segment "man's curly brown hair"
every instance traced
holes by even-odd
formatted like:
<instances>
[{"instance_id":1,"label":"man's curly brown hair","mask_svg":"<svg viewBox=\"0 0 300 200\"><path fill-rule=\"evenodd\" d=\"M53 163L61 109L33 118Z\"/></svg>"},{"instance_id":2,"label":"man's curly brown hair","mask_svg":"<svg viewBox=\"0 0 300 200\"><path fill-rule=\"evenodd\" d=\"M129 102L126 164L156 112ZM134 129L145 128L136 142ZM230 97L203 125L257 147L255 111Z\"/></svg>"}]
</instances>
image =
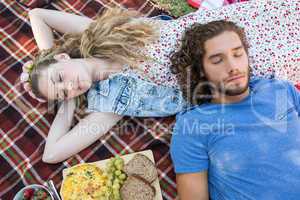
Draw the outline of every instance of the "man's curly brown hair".
<instances>
[{"instance_id":1,"label":"man's curly brown hair","mask_svg":"<svg viewBox=\"0 0 300 200\"><path fill-rule=\"evenodd\" d=\"M234 23L229 21L221 20L217 21L213 21L206 24L202 24L196 23L186 30L183 36L182 41L181 48L177 52L173 52L170 59L172 64L171 69L174 74L180 75L179 82L185 99L192 104L196 105L211 101L211 90L208 84L202 84L208 82L205 76L203 64L203 59L206 52L204 47L206 41L221 34L226 31L232 31L238 34L241 40L242 44L245 50L248 55L248 44L244 30L244 29L238 26Z\"/></svg>"}]
</instances>

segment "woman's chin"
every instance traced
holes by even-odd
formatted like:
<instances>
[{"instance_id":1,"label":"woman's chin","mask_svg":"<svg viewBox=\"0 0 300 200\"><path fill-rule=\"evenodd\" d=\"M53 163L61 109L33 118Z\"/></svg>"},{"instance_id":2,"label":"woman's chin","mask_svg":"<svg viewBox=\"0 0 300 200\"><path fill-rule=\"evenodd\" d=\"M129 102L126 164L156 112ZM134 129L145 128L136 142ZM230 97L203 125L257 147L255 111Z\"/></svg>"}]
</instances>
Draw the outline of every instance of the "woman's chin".
<instances>
[{"instance_id":1,"label":"woman's chin","mask_svg":"<svg viewBox=\"0 0 300 200\"><path fill-rule=\"evenodd\" d=\"M92 82L88 81L80 81L79 83L79 87L80 91L83 91L83 93L87 91L92 85Z\"/></svg>"}]
</instances>

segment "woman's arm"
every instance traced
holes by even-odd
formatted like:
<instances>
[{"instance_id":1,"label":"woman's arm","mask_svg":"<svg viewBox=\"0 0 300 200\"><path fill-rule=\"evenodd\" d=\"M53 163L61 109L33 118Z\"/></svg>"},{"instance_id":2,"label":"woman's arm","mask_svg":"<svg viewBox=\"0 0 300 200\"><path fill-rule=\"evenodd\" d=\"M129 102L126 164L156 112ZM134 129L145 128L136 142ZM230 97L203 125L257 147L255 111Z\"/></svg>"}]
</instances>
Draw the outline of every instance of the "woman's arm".
<instances>
[{"instance_id":1,"label":"woman's arm","mask_svg":"<svg viewBox=\"0 0 300 200\"><path fill-rule=\"evenodd\" d=\"M46 144L42 160L47 163L55 163L60 162L66 159L79 152L93 143L100 137L112 128L122 117L111 113L94 113L90 114L80 121L70 130L75 108L75 103L74 99L69 99L71 100L65 101L61 105L50 129L48 136L46 140Z\"/></svg>"},{"instance_id":2,"label":"woman's arm","mask_svg":"<svg viewBox=\"0 0 300 200\"><path fill-rule=\"evenodd\" d=\"M53 36L52 28L59 32L64 33L80 33L84 31L90 24L93 20L87 17L77 15L59 11L44 9L38 8L29 11L29 16L31 24L34 37L40 50L52 48L53 44L54 37Z\"/></svg>"}]
</instances>

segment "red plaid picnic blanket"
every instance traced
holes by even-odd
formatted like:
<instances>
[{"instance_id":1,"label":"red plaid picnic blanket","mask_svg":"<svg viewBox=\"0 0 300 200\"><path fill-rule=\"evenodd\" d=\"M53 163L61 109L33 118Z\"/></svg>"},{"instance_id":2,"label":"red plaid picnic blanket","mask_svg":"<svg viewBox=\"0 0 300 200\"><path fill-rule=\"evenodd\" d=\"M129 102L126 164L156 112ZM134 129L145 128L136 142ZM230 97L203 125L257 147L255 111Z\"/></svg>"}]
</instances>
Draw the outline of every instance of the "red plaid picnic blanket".
<instances>
[{"instance_id":1,"label":"red plaid picnic blanket","mask_svg":"<svg viewBox=\"0 0 300 200\"><path fill-rule=\"evenodd\" d=\"M166 13L149 0L54 0L50 5L42 4L47 0L1 0L0 5L0 80L0 192L0 199L9 200L23 187L30 184L42 184L49 179L53 180L58 189L62 180L62 170L82 162L92 162L108 158L117 154L125 154L149 149L153 151L156 164L158 171L160 184L164 199L177 199L175 177L169 153L169 144L174 117L162 118L125 118L121 121L110 131L88 148L62 163L56 164L44 164L41 159L47 134L56 113L49 113L47 105L38 102L25 93L20 84L19 79L22 65L27 61L32 59L37 47L32 34L27 14L29 9L26 5L33 6L40 6L93 17L102 10L113 5L136 9L147 15L152 16Z\"/></svg>"}]
</instances>

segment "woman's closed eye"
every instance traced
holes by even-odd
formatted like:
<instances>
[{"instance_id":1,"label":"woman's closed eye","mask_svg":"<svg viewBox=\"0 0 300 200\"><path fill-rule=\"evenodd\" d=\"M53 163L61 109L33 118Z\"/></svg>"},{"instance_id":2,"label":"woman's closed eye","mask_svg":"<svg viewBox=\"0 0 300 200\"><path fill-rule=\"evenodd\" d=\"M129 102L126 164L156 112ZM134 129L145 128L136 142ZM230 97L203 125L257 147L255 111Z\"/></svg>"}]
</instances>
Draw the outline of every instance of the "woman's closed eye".
<instances>
[{"instance_id":1,"label":"woman's closed eye","mask_svg":"<svg viewBox=\"0 0 300 200\"><path fill-rule=\"evenodd\" d=\"M63 89L61 89L60 94L63 94L58 96L62 97L60 98L62 99L66 99L68 95L68 94L67 90ZM58 75L58 82L62 83L64 80L63 79L63 75L64 74L60 73Z\"/></svg>"},{"instance_id":2,"label":"woman's closed eye","mask_svg":"<svg viewBox=\"0 0 300 200\"><path fill-rule=\"evenodd\" d=\"M57 94L57 98L63 100L67 99L68 95L68 92L64 89L60 90Z\"/></svg>"},{"instance_id":3,"label":"woman's closed eye","mask_svg":"<svg viewBox=\"0 0 300 200\"><path fill-rule=\"evenodd\" d=\"M63 82L63 76L60 72L59 77L59 82Z\"/></svg>"},{"instance_id":4,"label":"woman's closed eye","mask_svg":"<svg viewBox=\"0 0 300 200\"><path fill-rule=\"evenodd\" d=\"M63 90L64 98L65 100L67 98L68 94L66 90Z\"/></svg>"}]
</instances>

